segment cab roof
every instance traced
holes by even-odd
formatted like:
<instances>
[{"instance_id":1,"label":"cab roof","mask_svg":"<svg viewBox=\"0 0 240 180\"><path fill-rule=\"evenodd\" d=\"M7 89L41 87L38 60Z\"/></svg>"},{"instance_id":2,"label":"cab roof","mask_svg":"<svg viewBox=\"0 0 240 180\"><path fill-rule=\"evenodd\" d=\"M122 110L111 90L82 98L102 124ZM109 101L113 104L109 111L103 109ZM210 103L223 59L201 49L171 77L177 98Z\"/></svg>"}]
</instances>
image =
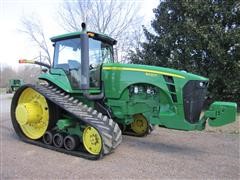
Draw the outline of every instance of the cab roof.
<instances>
[{"instance_id":1,"label":"cab roof","mask_svg":"<svg viewBox=\"0 0 240 180\"><path fill-rule=\"evenodd\" d=\"M87 31L88 36L91 38L102 41L103 42L113 45L114 45L118 42L116 40L104 34L97 33L89 31ZM79 31L77 32L75 32L63 34L61 35L55 36L49 39L53 42L55 42L66 39L76 38L80 36L80 34L82 34L85 32Z\"/></svg>"}]
</instances>

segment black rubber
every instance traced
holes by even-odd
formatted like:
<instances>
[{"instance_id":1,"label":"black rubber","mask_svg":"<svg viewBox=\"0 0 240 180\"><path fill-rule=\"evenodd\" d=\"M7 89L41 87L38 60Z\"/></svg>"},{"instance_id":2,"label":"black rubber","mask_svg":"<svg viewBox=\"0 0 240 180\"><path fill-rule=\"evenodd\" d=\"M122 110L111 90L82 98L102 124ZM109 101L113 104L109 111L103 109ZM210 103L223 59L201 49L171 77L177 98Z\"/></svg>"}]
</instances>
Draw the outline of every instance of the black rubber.
<instances>
[{"instance_id":1,"label":"black rubber","mask_svg":"<svg viewBox=\"0 0 240 180\"><path fill-rule=\"evenodd\" d=\"M69 135L65 137L64 140L64 148L70 151L75 150L77 148L78 148L80 140L78 136L74 135Z\"/></svg>"},{"instance_id":2,"label":"black rubber","mask_svg":"<svg viewBox=\"0 0 240 180\"><path fill-rule=\"evenodd\" d=\"M63 147L64 143L64 135L61 133L56 133L55 135L54 133L53 140L53 145L58 148L59 148Z\"/></svg>"},{"instance_id":3,"label":"black rubber","mask_svg":"<svg viewBox=\"0 0 240 180\"><path fill-rule=\"evenodd\" d=\"M44 134L42 139L45 144L50 145L53 143L53 136L52 132L48 131L46 131L45 134Z\"/></svg>"},{"instance_id":4,"label":"black rubber","mask_svg":"<svg viewBox=\"0 0 240 180\"><path fill-rule=\"evenodd\" d=\"M40 146L46 148L51 149L73 155L89 159L98 159L110 153L121 143L122 139L122 134L120 129L117 124L112 120L98 112L92 108L85 105L78 100L72 97L67 93L50 84L46 85L35 85L27 84L20 87L16 92L13 97L11 107L11 117L13 126L17 134L22 141ZM21 94L26 88L31 88L41 94L46 98L49 108L49 125L48 129L51 129L55 125L58 116L58 112L56 112L56 109L61 109L71 115L75 120L85 124L93 127L98 130L98 131L101 136L103 144L102 150L99 155L93 155L87 152L82 145L74 151L70 151L63 148L56 147L52 145L46 144L41 140L43 139L34 140L27 138L22 131L16 120L15 114L15 110L18 103L18 100Z\"/></svg>"}]
</instances>

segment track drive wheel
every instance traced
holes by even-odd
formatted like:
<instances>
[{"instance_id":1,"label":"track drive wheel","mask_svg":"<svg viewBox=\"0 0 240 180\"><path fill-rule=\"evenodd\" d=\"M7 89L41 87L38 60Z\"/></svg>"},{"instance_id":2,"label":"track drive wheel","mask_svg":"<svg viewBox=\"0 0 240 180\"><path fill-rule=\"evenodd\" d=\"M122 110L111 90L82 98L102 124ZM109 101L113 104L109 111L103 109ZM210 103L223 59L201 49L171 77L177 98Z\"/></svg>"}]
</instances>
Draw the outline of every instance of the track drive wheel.
<instances>
[{"instance_id":1,"label":"track drive wheel","mask_svg":"<svg viewBox=\"0 0 240 180\"><path fill-rule=\"evenodd\" d=\"M99 133L94 127L88 126L84 129L83 136L83 143L86 150L90 153L94 155L99 155L101 153L103 145L102 140L102 139Z\"/></svg>"},{"instance_id":2,"label":"track drive wheel","mask_svg":"<svg viewBox=\"0 0 240 180\"><path fill-rule=\"evenodd\" d=\"M30 87L33 85L25 85L18 89L14 95L13 99L12 100L11 109L12 123L14 128L16 132L19 136L27 137L27 138L35 140L41 138L53 123L55 114L54 112L54 108L46 99L46 98L32 88Z\"/></svg>"},{"instance_id":3,"label":"track drive wheel","mask_svg":"<svg viewBox=\"0 0 240 180\"><path fill-rule=\"evenodd\" d=\"M145 117L141 114L137 114L133 115L133 117L134 121L131 124L131 129L132 129L134 133L136 133L137 136L143 136L147 134L148 132L148 122Z\"/></svg>"}]
</instances>

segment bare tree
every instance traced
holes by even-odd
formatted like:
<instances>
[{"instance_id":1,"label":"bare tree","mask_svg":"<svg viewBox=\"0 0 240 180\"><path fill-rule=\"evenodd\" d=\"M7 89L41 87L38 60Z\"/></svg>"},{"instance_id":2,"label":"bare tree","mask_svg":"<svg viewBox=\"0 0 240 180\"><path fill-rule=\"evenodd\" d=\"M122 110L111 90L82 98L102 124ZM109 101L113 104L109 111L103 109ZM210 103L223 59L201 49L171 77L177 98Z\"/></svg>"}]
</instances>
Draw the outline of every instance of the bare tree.
<instances>
[{"instance_id":1,"label":"bare tree","mask_svg":"<svg viewBox=\"0 0 240 180\"><path fill-rule=\"evenodd\" d=\"M41 57L36 57L36 59L40 58L40 59L44 61L44 60L48 62L47 63L51 64L51 58L48 45L46 39L46 37L44 33L43 27L40 21L37 17L32 15L33 16L25 16L21 19L22 29L18 30L21 32L25 33L33 43L37 45L43 53L42 52Z\"/></svg>"},{"instance_id":2,"label":"bare tree","mask_svg":"<svg viewBox=\"0 0 240 180\"><path fill-rule=\"evenodd\" d=\"M19 68L17 72L17 76L22 79L23 79L25 83L29 83L33 84L37 82L38 80L38 78L41 73L41 71L39 67L37 66L39 65L24 65L20 67Z\"/></svg>"},{"instance_id":3,"label":"bare tree","mask_svg":"<svg viewBox=\"0 0 240 180\"><path fill-rule=\"evenodd\" d=\"M121 62L125 62L122 60L127 57L127 52L132 48L139 44L138 38L139 34L139 29L141 29L141 17L136 14L138 14L139 6L137 3L131 1L115 0L79 0L71 1L65 0L58 12L60 19L61 26L68 32L77 31L81 31L81 22L86 22L89 30L90 30L106 34L118 40L117 48L121 57ZM21 21L22 27L20 31L26 34L33 43L39 47L42 52L42 59L45 59L51 65L51 58L49 49L44 32L43 27L39 19L36 16L32 15L30 16L24 16Z\"/></svg>"},{"instance_id":4,"label":"bare tree","mask_svg":"<svg viewBox=\"0 0 240 180\"><path fill-rule=\"evenodd\" d=\"M0 77L0 86L1 88L6 87L7 87L8 83L9 78L10 79L13 79L17 77L16 71L12 68L9 66L4 65L3 67L1 63L0 66L1 64L0 72L1 76Z\"/></svg>"},{"instance_id":5,"label":"bare tree","mask_svg":"<svg viewBox=\"0 0 240 180\"><path fill-rule=\"evenodd\" d=\"M141 28L141 18L138 14L139 9L139 5L133 1L111 0L78 0L74 1L64 1L63 5L58 13L61 19L61 24L64 29L68 31L81 31L81 22L86 22L88 29L98 32L106 34L118 40L117 48L124 54L124 52L128 51L136 40L135 38L137 34L136 34Z\"/></svg>"},{"instance_id":6,"label":"bare tree","mask_svg":"<svg viewBox=\"0 0 240 180\"><path fill-rule=\"evenodd\" d=\"M7 87L10 79L24 79L22 80L26 83L36 83L37 79L38 81L38 76L40 75L41 71L38 66L30 65L24 65L19 67L18 70L11 68L13 67L8 66L4 65L6 66L0 68L0 75L1 73L0 80L0 88Z\"/></svg>"},{"instance_id":7,"label":"bare tree","mask_svg":"<svg viewBox=\"0 0 240 180\"><path fill-rule=\"evenodd\" d=\"M118 40L120 43L118 44L118 48L119 48L121 52L118 57L119 58L119 62L124 63L128 63L130 58L129 53L138 49L141 47L141 43L144 39L143 29L141 28L135 28L137 29L133 29L129 32L124 33Z\"/></svg>"}]
</instances>

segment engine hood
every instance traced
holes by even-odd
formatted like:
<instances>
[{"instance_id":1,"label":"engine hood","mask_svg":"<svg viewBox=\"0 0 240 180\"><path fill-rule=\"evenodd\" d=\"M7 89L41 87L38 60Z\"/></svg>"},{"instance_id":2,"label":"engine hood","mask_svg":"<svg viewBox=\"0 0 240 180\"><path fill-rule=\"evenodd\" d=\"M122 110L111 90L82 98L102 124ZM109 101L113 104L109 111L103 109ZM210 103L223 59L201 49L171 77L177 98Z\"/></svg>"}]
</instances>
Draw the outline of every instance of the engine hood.
<instances>
[{"instance_id":1,"label":"engine hood","mask_svg":"<svg viewBox=\"0 0 240 180\"><path fill-rule=\"evenodd\" d=\"M178 70L156 66L143 65L135 64L124 64L110 63L108 64L104 64L103 66L103 70L114 70L125 71L129 71L142 72L148 74L159 74L163 75L170 76L177 78L189 80L195 80L208 81L208 78L190 73L189 73L185 71Z\"/></svg>"}]
</instances>

